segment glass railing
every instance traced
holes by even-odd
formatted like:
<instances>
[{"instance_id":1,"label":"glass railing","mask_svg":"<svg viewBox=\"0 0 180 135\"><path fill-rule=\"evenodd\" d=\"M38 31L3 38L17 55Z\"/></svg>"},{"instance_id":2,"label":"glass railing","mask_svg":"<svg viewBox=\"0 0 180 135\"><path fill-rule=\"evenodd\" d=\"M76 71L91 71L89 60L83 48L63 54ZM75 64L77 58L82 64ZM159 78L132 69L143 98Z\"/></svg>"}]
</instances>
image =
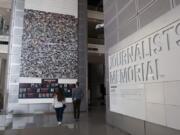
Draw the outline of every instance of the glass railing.
<instances>
[{"instance_id":1,"label":"glass railing","mask_svg":"<svg viewBox=\"0 0 180 135\"><path fill-rule=\"evenodd\" d=\"M97 7L89 5L88 6L88 10L99 11L99 12L103 12L103 7Z\"/></svg>"},{"instance_id":2,"label":"glass railing","mask_svg":"<svg viewBox=\"0 0 180 135\"><path fill-rule=\"evenodd\" d=\"M8 45L9 43L9 36L7 35L1 35L0 33L0 45Z\"/></svg>"},{"instance_id":3,"label":"glass railing","mask_svg":"<svg viewBox=\"0 0 180 135\"><path fill-rule=\"evenodd\" d=\"M1 14L0 17L0 35L8 35L9 33L9 24L7 24L7 23L3 16Z\"/></svg>"}]
</instances>

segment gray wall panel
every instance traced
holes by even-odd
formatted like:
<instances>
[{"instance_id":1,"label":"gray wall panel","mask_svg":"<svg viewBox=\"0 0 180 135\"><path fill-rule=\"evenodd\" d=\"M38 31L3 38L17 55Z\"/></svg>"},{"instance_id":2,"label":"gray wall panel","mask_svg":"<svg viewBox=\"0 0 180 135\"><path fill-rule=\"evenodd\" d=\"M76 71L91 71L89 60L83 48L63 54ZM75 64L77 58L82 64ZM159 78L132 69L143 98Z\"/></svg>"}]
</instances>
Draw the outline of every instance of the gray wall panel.
<instances>
[{"instance_id":1,"label":"gray wall panel","mask_svg":"<svg viewBox=\"0 0 180 135\"><path fill-rule=\"evenodd\" d=\"M114 19L113 18L116 14L116 9L114 4L112 4L110 8L105 12L103 12L107 15L104 16L104 21L106 25L110 20Z\"/></svg>"},{"instance_id":2,"label":"gray wall panel","mask_svg":"<svg viewBox=\"0 0 180 135\"><path fill-rule=\"evenodd\" d=\"M116 5L119 12L123 7L124 9L124 6L131 0L114 0L116 1Z\"/></svg>"},{"instance_id":3,"label":"gray wall panel","mask_svg":"<svg viewBox=\"0 0 180 135\"><path fill-rule=\"evenodd\" d=\"M17 46L13 46L12 49L12 54L21 54L21 47ZM20 70L20 69L21 68L17 69Z\"/></svg>"},{"instance_id":4,"label":"gray wall panel","mask_svg":"<svg viewBox=\"0 0 180 135\"><path fill-rule=\"evenodd\" d=\"M23 23L24 11L17 11L15 19L15 25L18 27L22 27L23 25Z\"/></svg>"},{"instance_id":5,"label":"gray wall panel","mask_svg":"<svg viewBox=\"0 0 180 135\"><path fill-rule=\"evenodd\" d=\"M11 67L13 68L10 70L10 74L18 74L19 76L20 69L20 65L12 65Z\"/></svg>"},{"instance_id":6,"label":"gray wall panel","mask_svg":"<svg viewBox=\"0 0 180 135\"><path fill-rule=\"evenodd\" d=\"M120 25L119 32L119 41L123 40L123 39L137 31L138 27L137 20L136 18L134 19L130 22L126 22L126 24Z\"/></svg>"},{"instance_id":7,"label":"gray wall panel","mask_svg":"<svg viewBox=\"0 0 180 135\"><path fill-rule=\"evenodd\" d=\"M10 74L10 83L18 83L19 81L19 75L17 74Z\"/></svg>"},{"instance_id":8,"label":"gray wall panel","mask_svg":"<svg viewBox=\"0 0 180 135\"><path fill-rule=\"evenodd\" d=\"M104 12L107 12L112 6L113 5L114 5L115 0L105 0L104 5Z\"/></svg>"},{"instance_id":9,"label":"gray wall panel","mask_svg":"<svg viewBox=\"0 0 180 135\"><path fill-rule=\"evenodd\" d=\"M145 134L144 127L144 121L135 119L130 117L129 117L119 114L111 112L108 112L107 110L107 121L109 124L119 128L122 130L127 132L133 135L145 135L144 132Z\"/></svg>"},{"instance_id":10,"label":"gray wall panel","mask_svg":"<svg viewBox=\"0 0 180 135\"><path fill-rule=\"evenodd\" d=\"M140 13L140 26L141 28L151 22L165 13L171 9L171 5L169 0L158 0L158 1L154 3L151 7L147 8L147 10L146 10L142 13Z\"/></svg>"},{"instance_id":11,"label":"gray wall panel","mask_svg":"<svg viewBox=\"0 0 180 135\"><path fill-rule=\"evenodd\" d=\"M108 38L105 39L105 42L106 46L110 48L111 47L114 45L118 42L118 36L117 31L118 29L114 31L109 35L108 34Z\"/></svg>"},{"instance_id":12,"label":"gray wall panel","mask_svg":"<svg viewBox=\"0 0 180 135\"><path fill-rule=\"evenodd\" d=\"M107 66L105 66L105 81L106 95L106 104L107 108L109 108L109 82L108 84L109 80L109 67ZM109 48L104 49L106 50L105 53L105 65L108 65L108 56L107 49ZM108 109L106 110L108 111Z\"/></svg>"},{"instance_id":13,"label":"gray wall panel","mask_svg":"<svg viewBox=\"0 0 180 135\"><path fill-rule=\"evenodd\" d=\"M14 31L13 31L16 36L22 36L23 33L23 30L22 27L20 28L20 24L21 24L21 26L24 24L22 22L17 22L17 23L15 23L16 24L16 27L19 27L14 29ZM16 22L16 19L15 19L15 22ZM19 23L19 24L18 23Z\"/></svg>"},{"instance_id":14,"label":"gray wall panel","mask_svg":"<svg viewBox=\"0 0 180 135\"><path fill-rule=\"evenodd\" d=\"M131 18L136 16L136 11L137 13L135 2L135 0L134 0L130 2L129 1L127 8L126 8L120 13L118 17L119 17L119 22L118 26L121 27L122 27L122 25L126 24L129 20Z\"/></svg>"},{"instance_id":15,"label":"gray wall panel","mask_svg":"<svg viewBox=\"0 0 180 135\"><path fill-rule=\"evenodd\" d=\"M117 25L117 19L113 19L113 21L109 24L105 26L105 33L108 33L107 36L111 34L109 33L111 33L116 30L117 30L118 26Z\"/></svg>"},{"instance_id":16,"label":"gray wall panel","mask_svg":"<svg viewBox=\"0 0 180 135\"><path fill-rule=\"evenodd\" d=\"M20 48L16 47L17 46L21 47L22 39L23 22L22 15L23 17L24 4L24 0L13 0L12 3L13 3L12 10L10 36L10 40L8 60L8 70L7 79L6 90L7 94L8 95L4 96L10 99L5 99L6 101L6 110L7 112L11 112L13 111L18 113L22 112L27 113L28 111L28 106L26 105L18 105L17 103L19 86L18 85L19 78L20 72L19 72L20 70L18 69L20 64ZM15 52L16 51L18 52Z\"/></svg>"},{"instance_id":17,"label":"gray wall panel","mask_svg":"<svg viewBox=\"0 0 180 135\"><path fill-rule=\"evenodd\" d=\"M144 135L144 121L135 119L130 117L124 116L123 117L123 122L121 122L123 128L121 129L123 129L129 133L133 135Z\"/></svg>"},{"instance_id":18,"label":"gray wall panel","mask_svg":"<svg viewBox=\"0 0 180 135\"><path fill-rule=\"evenodd\" d=\"M16 8L15 6L16 10L24 10L24 0L20 0L16 1Z\"/></svg>"},{"instance_id":19,"label":"gray wall panel","mask_svg":"<svg viewBox=\"0 0 180 135\"><path fill-rule=\"evenodd\" d=\"M155 0L139 0L139 8L140 10L146 7L153 2L155 2Z\"/></svg>"},{"instance_id":20,"label":"gray wall panel","mask_svg":"<svg viewBox=\"0 0 180 135\"><path fill-rule=\"evenodd\" d=\"M19 85L15 84L16 85L12 84L10 86L9 84L9 88L11 91L15 91L18 92L19 90ZM10 93L14 94L12 92Z\"/></svg>"},{"instance_id":21,"label":"gray wall panel","mask_svg":"<svg viewBox=\"0 0 180 135\"><path fill-rule=\"evenodd\" d=\"M180 0L175 0L176 5L179 5L180 4Z\"/></svg>"},{"instance_id":22,"label":"gray wall panel","mask_svg":"<svg viewBox=\"0 0 180 135\"><path fill-rule=\"evenodd\" d=\"M123 115L110 112L107 112L107 121L109 124L119 128L125 131L126 131L132 135L180 135L180 131L169 128L162 126L140 120L129 117L127 117Z\"/></svg>"},{"instance_id":23,"label":"gray wall panel","mask_svg":"<svg viewBox=\"0 0 180 135\"><path fill-rule=\"evenodd\" d=\"M11 63L13 63L20 64L21 60L20 59L20 54L15 54L11 53L9 57L11 58Z\"/></svg>"},{"instance_id":24,"label":"gray wall panel","mask_svg":"<svg viewBox=\"0 0 180 135\"><path fill-rule=\"evenodd\" d=\"M158 125L152 123L146 122L146 135L180 135L180 131L179 131L169 128Z\"/></svg>"},{"instance_id":25,"label":"gray wall panel","mask_svg":"<svg viewBox=\"0 0 180 135\"><path fill-rule=\"evenodd\" d=\"M13 40L13 43L17 45L20 45L21 47L22 43L22 37L16 36L15 37Z\"/></svg>"},{"instance_id":26,"label":"gray wall panel","mask_svg":"<svg viewBox=\"0 0 180 135\"><path fill-rule=\"evenodd\" d=\"M18 103L18 94L16 95L12 95L10 94L8 98L8 102L11 103Z\"/></svg>"}]
</instances>

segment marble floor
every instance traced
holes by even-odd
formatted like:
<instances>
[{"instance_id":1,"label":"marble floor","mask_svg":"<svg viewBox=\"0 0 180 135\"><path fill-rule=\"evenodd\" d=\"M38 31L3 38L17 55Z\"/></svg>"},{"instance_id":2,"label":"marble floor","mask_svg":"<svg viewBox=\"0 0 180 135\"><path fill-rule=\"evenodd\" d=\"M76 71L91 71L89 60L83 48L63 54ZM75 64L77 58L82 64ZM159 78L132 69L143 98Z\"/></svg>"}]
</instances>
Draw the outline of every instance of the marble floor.
<instances>
[{"instance_id":1,"label":"marble floor","mask_svg":"<svg viewBox=\"0 0 180 135\"><path fill-rule=\"evenodd\" d=\"M6 131L2 132L0 132L0 135L51 135L49 134L56 135L60 135L58 134L67 135L127 135L120 130L116 128L111 127L110 125L106 124L105 119L105 110L103 109L96 109L88 113L82 113L81 116L80 121L77 122L73 120L72 113L66 113L64 116L63 124L61 126L57 126L57 121L56 123L55 115L50 114L48 115L43 115L23 116L16 116L13 118L13 122L12 126L7 129Z\"/></svg>"}]
</instances>

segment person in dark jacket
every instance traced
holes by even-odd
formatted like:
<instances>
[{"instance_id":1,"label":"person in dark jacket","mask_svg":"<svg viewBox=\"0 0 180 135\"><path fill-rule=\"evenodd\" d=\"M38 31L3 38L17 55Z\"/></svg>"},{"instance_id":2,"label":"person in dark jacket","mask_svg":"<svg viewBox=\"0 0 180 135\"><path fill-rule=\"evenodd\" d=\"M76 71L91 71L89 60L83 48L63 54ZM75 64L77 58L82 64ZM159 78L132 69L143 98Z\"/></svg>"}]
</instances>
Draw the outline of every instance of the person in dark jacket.
<instances>
[{"instance_id":1,"label":"person in dark jacket","mask_svg":"<svg viewBox=\"0 0 180 135\"><path fill-rule=\"evenodd\" d=\"M80 109L81 99L82 99L84 95L82 89L79 88L79 82L77 82L75 88L72 89L72 98L73 102L74 114L74 118L77 122L79 120L80 114Z\"/></svg>"}]
</instances>

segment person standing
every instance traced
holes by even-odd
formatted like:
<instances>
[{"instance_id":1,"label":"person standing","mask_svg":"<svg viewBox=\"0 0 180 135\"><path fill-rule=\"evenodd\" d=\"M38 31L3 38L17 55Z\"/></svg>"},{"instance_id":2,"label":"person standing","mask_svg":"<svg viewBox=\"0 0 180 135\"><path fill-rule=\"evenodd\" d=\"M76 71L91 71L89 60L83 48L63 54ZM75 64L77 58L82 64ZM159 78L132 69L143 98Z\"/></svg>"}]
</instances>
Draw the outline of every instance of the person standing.
<instances>
[{"instance_id":1,"label":"person standing","mask_svg":"<svg viewBox=\"0 0 180 135\"><path fill-rule=\"evenodd\" d=\"M64 109L63 105L64 107L64 102L65 98L63 92L63 91L58 88L56 88L55 91L53 101L53 106L56 112L56 116L58 123L58 125L61 125L62 123L63 117Z\"/></svg>"},{"instance_id":2,"label":"person standing","mask_svg":"<svg viewBox=\"0 0 180 135\"><path fill-rule=\"evenodd\" d=\"M81 99L82 99L84 95L82 89L79 88L79 82L77 82L75 88L72 89L72 98L73 102L74 114L74 118L77 122L79 119L80 115L80 111Z\"/></svg>"}]
</instances>

